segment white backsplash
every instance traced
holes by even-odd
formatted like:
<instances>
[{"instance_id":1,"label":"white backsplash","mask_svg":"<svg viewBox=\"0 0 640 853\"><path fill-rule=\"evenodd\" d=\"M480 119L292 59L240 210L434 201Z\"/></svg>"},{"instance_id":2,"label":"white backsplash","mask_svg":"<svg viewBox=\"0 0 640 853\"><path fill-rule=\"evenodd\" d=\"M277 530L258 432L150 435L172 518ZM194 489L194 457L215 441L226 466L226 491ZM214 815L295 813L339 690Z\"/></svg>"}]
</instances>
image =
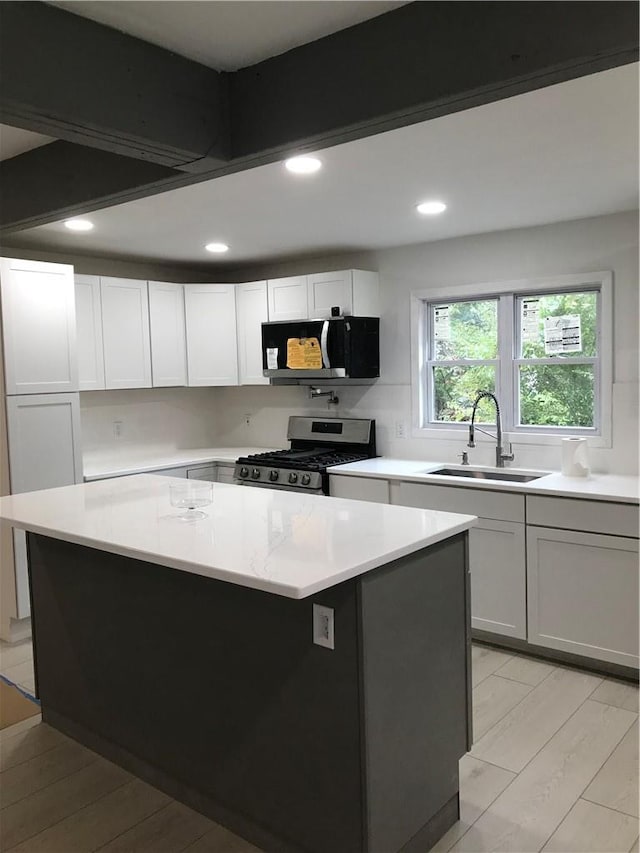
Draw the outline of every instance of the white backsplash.
<instances>
[{"instance_id":1,"label":"white backsplash","mask_svg":"<svg viewBox=\"0 0 640 853\"><path fill-rule=\"evenodd\" d=\"M186 448L213 447L218 442L217 403L210 388L158 388L84 392L80 394L83 453L108 455L162 452ZM116 438L116 423L120 424L121 435Z\"/></svg>"},{"instance_id":2,"label":"white backsplash","mask_svg":"<svg viewBox=\"0 0 640 853\"><path fill-rule=\"evenodd\" d=\"M390 385L378 383L370 386L338 386L334 388L340 399L339 405L329 407L324 399L308 399L308 389L303 387L259 387L219 388L214 390L217 403L218 441L223 445L265 445L286 447L286 428L289 415L332 417L364 417L376 419L377 454L402 459L421 459L433 461L459 462L461 453L467 450L471 464L495 465L495 441L478 435L475 449L467 449L467 431L461 431L459 440L411 437L411 389L409 385ZM638 408L638 388L631 383L614 385L613 403L614 419L614 447L626 447L625 454L615 453L612 448L590 448L589 457L593 471L626 474L638 473L638 443L632 415ZM560 437L553 444L537 445L513 443L515 459L511 466L554 471L560 469ZM407 438L396 438L399 423L404 426Z\"/></svg>"}]
</instances>

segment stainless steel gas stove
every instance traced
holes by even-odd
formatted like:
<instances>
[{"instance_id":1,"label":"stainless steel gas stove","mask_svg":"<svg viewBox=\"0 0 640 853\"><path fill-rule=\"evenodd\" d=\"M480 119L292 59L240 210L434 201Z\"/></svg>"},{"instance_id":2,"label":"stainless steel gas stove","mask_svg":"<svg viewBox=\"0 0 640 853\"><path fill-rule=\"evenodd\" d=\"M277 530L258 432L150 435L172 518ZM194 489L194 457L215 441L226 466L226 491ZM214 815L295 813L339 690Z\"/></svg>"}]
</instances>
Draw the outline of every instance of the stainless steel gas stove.
<instances>
[{"instance_id":1,"label":"stainless steel gas stove","mask_svg":"<svg viewBox=\"0 0 640 853\"><path fill-rule=\"evenodd\" d=\"M375 421L370 419L317 418L293 416L289 418L287 437L291 443L290 449L241 457L236 461L233 481L237 484L320 494L329 494L327 468L331 466L373 457L376 455L375 436Z\"/></svg>"}]
</instances>

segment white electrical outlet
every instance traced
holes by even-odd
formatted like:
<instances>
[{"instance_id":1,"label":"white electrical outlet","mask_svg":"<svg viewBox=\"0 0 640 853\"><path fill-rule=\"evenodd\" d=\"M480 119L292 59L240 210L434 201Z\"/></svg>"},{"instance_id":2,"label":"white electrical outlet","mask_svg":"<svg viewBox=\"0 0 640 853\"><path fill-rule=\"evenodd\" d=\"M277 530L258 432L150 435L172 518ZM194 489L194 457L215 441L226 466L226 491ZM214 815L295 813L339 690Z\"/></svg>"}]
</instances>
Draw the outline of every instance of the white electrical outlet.
<instances>
[{"instance_id":1,"label":"white electrical outlet","mask_svg":"<svg viewBox=\"0 0 640 853\"><path fill-rule=\"evenodd\" d=\"M395 434L396 438L401 439L406 439L406 422L403 420L397 420L395 424Z\"/></svg>"},{"instance_id":2,"label":"white electrical outlet","mask_svg":"<svg viewBox=\"0 0 640 853\"><path fill-rule=\"evenodd\" d=\"M335 649L334 640L334 609L317 604L313 604L313 643L331 649Z\"/></svg>"},{"instance_id":3,"label":"white electrical outlet","mask_svg":"<svg viewBox=\"0 0 640 853\"><path fill-rule=\"evenodd\" d=\"M113 420L113 429L114 437L117 439L122 437L124 429L124 425L123 421L119 420Z\"/></svg>"},{"instance_id":4,"label":"white electrical outlet","mask_svg":"<svg viewBox=\"0 0 640 853\"><path fill-rule=\"evenodd\" d=\"M245 425L250 425L252 416L251 413L248 413L244 415L244 419Z\"/></svg>"}]
</instances>

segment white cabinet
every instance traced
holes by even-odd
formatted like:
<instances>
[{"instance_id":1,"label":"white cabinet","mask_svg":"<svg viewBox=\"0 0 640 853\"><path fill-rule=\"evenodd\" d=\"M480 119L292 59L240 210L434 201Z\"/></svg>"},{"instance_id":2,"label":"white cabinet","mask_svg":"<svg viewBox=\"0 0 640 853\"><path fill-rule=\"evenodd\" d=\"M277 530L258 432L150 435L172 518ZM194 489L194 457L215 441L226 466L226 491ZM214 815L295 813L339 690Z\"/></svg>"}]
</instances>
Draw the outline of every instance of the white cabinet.
<instances>
[{"instance_id":1,"label":"white cabinet","mask_svg":"<svg viewBox=\"0 0 640 853\"><path fill-rule=\"evenodd\" d=\"M152 382L154 387L183 386L187 384L184 292L184 286L179 284L150 281L148 285L151 355Z\"/></svg>"},{"instance_id":2,"label":"white cabinet","mask_svg":"<svg viewBox=\"0 0 640 853\"><path fill-rule=\"evenodd\" d=\"M469 531L469 554L472 600L472 628L521 639L527 639L525 529L524 523L493 520L480 518L476 526Z\"/></svg>"},{"instance_id":3,"label":"white cabinet","mask_svg":"<svg viewBox=\"0 0 640 853\"><path fill-rule=\"evenodd\" d=\"M260 385L269 384L269 379L263 376L263 370L261 340L261 324L268 321L268 308L267 285L266 281L251 282L236 286L237 327L239 385Z\"/></svg>"},{"instance_id":4,"label":"white cabinet","mask_svg":"<svg viewBox=\"0 0 640 853\"><path fill-rule=\"evenodd\" d=\"M101 282L101 295L105 377L105 385L107 389L117 389L151 387L151 369L147 281L102 277Z\"/></svg>"},{"instance_id":5,"label":"white cabinet","mask_svg":"<svg viewBox=\"0 0 640 853\"><path fill-rule=\"evenodd\" d=\"M471 579L472 627L476 629L525 640L527 636L524 495L471 488L432 485L409 482L392 482L390 489L393 504L477 515L479 519L476 526L469 531L469 562Z\"/></svg>"},{"instance_id":6,"label":"white cabinet","mask_svg":"<svg viewBox=\"0 0 640 853\"><path fill-rule=\"evenodd\" d=\"M267 281L268 299L268 315L270 321L283 321L309 318L308 289L307 276L294 276Z\"/></svg>"},{"instance_id":7,"label":"white cabinet","mask_svg":"<svg viewBox=\"0 0 640 853\"><path fill-rule=\"evenodd\" d=\"M103 390L105 386L100 280L99 276L75 275L75 300L79 390Z\"/></svg>"},{"instance_id":8,"label":"white cabinet","mask_svg":"<svg viewBox=\"0 0 640 853\"><path fill-rule=\"evenodd\" d=\"M217 463L217 473L216 478L217 482L222 483L232 484L235 482L234 477L234 473L235 465L228 465L221 463Z\"/></svg>"},{"instance_id":9,"label":"white cabinet","mask_svg":"<svg viewBox=\"0 0 640 853\"><path fill-rule=\"evenodd\" d=\"M527 526L528 604L529 641L535 644L600 660L638 668L638 539L532 526Z\"/></svg>"},{"instance_id":10,"label":"white cabinet","mask_svg":"<svg viewBox=\"0 0 640 853\"><path fill-rule=\"evenodd\" d=\"M230 284L185 285L185 303L187 350L188 386L222 386L238 384L238 361L235 292L235 286Z\"/></svg>"},{"instance_id":11,"label":"white cabinet","mask_svg":"<svg viewBox=\"0 0 640 853\"><path fill-rule=\"evenodd\" d=\"M0 286L4 340L5 390L7 394L31 394L78 391L73 267L65 265L4 258L0 260Z\"/></svg>"},{"instance_id":12,"label":"white cabinet","mask_svg":"<svg viewBox=\"0 0 640 853\"><path fill-rule=\"evenodd\" d=\"M382 479L330 474L329 478L330 486L330 496L336 497L388 504L390 500L389 495L389 481Z\"/></svg>"},{"instance_id":13,"label":"white cabinet","mask_svg":"<svg viewBox=\"0 0 640 853\"><path fill-rule=\"evenodd\" d=\"M215 482L217 479L217 467L215 464L188 468L185 476L189 479Z\"/></svg>"},{"instance_id":14,"label":"white cabinet","mask_svg":"<svg viewBox=\"0 0 640 853\"><path fill-rule=\"evenodd\" d=\"M340 271L308 275L308 302L309 318L327 318L331 316L331 308L338 306L342 314L361 316L379 316L379 282L377 273L359 270Z\"/></svg>"},{"instance_id":15,"label":"white cabinet","mask_svg":"<svg viewBox=\"0 0 640 853\"><path fill-rule=\"evenodd\" d=\"M17 493L57 487L82 482L82 462L81 455L79 394L21 395L7 398L7 419L11 493ZM30 613L29 600L26 543L24 531L14 530L14 547L17 618L25 618Z\"/></svg>"}]
</instances>

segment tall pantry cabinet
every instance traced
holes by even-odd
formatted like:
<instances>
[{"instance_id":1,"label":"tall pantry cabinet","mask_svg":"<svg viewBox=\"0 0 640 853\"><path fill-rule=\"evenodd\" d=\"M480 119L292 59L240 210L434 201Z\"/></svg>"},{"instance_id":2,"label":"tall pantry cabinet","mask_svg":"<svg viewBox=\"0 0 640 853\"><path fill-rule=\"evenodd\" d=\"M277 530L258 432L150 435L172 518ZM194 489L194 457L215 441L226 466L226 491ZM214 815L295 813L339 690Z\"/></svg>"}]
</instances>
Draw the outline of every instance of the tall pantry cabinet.
<instances>
[{"instance_id":1,"label":"tall pantry cabinet","mask_svg":"<svg viewBox=\"0 0 640 853\"><path fill-rule=\"evenodd\" d=\"M2 349L4 374L2 440L0 450L9 468L2 481L3 492L17 493L72 484L82 481L77 355L76 348L74 280L72 266L4 258L0 260L0 299L2 311ZM10 641L18 639L24 634L30 611L25 534L15 529L10 542L3 532L1 590L4 594L0 616L0 638Z\"/></svg>"}]
</instances>

